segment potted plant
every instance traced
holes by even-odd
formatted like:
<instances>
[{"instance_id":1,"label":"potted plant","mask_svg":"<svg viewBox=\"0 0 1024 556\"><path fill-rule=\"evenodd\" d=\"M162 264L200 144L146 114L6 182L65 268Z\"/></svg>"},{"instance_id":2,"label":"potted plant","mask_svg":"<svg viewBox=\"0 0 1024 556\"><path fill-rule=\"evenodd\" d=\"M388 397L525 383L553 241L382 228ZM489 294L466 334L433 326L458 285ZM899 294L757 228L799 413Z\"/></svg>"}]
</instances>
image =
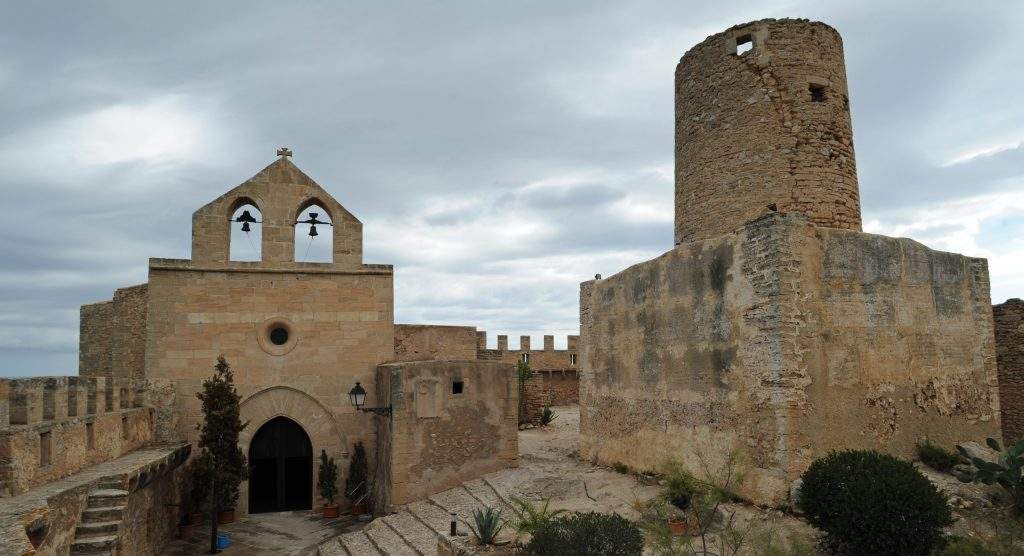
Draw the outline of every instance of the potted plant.
<instances>
[{"instance_id":1,"label":"potted plant","mask_svg":"<svg viewBox=\"0 0 1024 556\"><path fill-rule=\"evenodd\" d=\"M321 450L318 485L320 495L328 502L323 505L323 518L337 518L339 514L339 505L333 502L338 492L337 483L338 469L333 457L329 458L324 450Z\"/></svg>"},{"instance_id":2,"label":"potted plant","mask_svg":"<svg viewBox=\"0 0 1024 556\"><path fill-rule=\"evenodd\" d=\"M203 509L209 497L211 486L211 481L206 459L200 456L193 459L188 468L187 481L188 490L185 499L186 518L189 524L198 525L202 522L203 514Z\"/></svg>"},{"instance_id":3,"label":"potted plant","mask_svg":"<svg viewBox=\"0 0 1024 556\"><path fill-rule=\"evenodd\" d=\"M693 477L679 464L675 462L669 466L666 475L666 490L664 494L665 499L671 506L667 521L668 528L674 536L680 536L686 533L686 512L690 508L695 489Z\"/></svg>"},{"instance_id":4,"label":"potted plant","mask_svg":"<svg viewBox=\"0 0 1024 556\"><path fill-rule=\"evenodd\" d=\"M362 442L357 442L354 447L352 461L351 459L348 476L346 479L346 487L345 494L351 504L351 511L353 515L358 516L366 513L366 500L369 492L368 485L368 467L365 450L363 446Z\"/></svg>"},{"instance_id":5,"label":"potted plant","mask_svg":"<svg viewBox=\"0 0 1024 556\"><path fill-rule=\"evenodd\" d=\"M239 432L247 426L240 419L240 397L233 383L233 374L224 356L219 356L213 376L203 382L201 391L196 394L202 404L203 421L197 428L201 431L198 444L201 451L200 456L207 464L210 488L210 513L211 527L210 554L218 554L218 525L235 521L234 510L239 494L239 485L248 475L246 459L238 445Z\"/></svg>"}]
</instances>

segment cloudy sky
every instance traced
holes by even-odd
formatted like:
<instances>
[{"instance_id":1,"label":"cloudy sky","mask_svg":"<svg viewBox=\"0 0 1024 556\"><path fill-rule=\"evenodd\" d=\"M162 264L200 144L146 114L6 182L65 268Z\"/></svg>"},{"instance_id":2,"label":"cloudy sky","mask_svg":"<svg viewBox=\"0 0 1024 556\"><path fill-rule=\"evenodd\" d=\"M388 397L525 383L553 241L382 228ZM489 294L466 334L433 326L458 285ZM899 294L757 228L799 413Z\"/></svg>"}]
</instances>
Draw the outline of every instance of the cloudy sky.
<instances>
[{"instance_id":1,"label":"cloudy sky","mask_svg":"<svg viewBox=\"0 0 1024 556\"><path fill-rule=\"evenodd\" d=\"M396 321L465 324L512 335L555 333L561 346L577 328L577 284L597 273L610 274L672 247L673 70L682 53L705 37L737 23L768 17L805 17L830 23L844 35L865 230L918 239L930 247L989 258L994 302L1024 295L1024 92L1024 6L1014 2L553 2L266 2L154 3L126 2L6 3L0 23L0 198L0 375L76 373L79 305L109 298L115 288L145 282L148 257L188 258L191 212L270 163L279 144L293 147L296 162L365 223L365 262L395 264Z\"/></svg>"}]
</instances>

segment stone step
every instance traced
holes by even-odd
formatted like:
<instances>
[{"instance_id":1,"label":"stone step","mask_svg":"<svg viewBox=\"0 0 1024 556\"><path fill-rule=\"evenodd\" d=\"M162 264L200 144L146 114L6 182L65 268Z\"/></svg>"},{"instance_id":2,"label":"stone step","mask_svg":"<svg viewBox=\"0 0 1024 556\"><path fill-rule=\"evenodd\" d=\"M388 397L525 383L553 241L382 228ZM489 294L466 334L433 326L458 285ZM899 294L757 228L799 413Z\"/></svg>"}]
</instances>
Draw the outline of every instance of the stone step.
<instances>
[{"instance_id":1,"label":"stone step","mask_svg":"<svg viewBox=\"0 0 1024 556\"><path fill-rule=\"evenodd\" d=\"M108 553L113 551L116 545L118 537L114 535L75 539L71 545L71 554L95 554L107 552Z\"/></svg>"},{"instance_id":2,"label":"stone step","mask_svg":"<svg viewBox=\"0 0 1024 556\"><path fill-rule=\"evenodd\" d=\"M450 532L450 526L451 514L438 506L428 501L419 501L411 503L407 506L407 510L413 514L421 521L436 533L443 534ZM460 523L458 527L460 531L468 531L465 523Z\"/></svg>"},{"instance_id":3,"label":"stone step","mask_svg":"<svg viewBox=\"0 0 1024 556\"><path fill-rule=\"evenodd\" d=\"M407 511L401 512L383 517L383 521L395 531L422 556L434 555L437 550L437 534L421 522L417 518Z\"/></svg>"},{"instance_id":4,"label":"stone step","mask_svg":"<svg viewBox=\"0 0 1024 556\"><path fill-rule=\"evenodd\" d=\"M381 554L363 531L343 534L339 538L340 544L350 556L377 556Z\"/></svg>"},{"instance_id":5,"label":"stone step","mask_svg":"<svg viewBox=\"0 0 1024 556\"><path fill-rule=\"evenodd\" d=\"M81 523L92 523L110 521L117 521L122 519L126 506L107 506L109 507L88 508L82 511Z\"/></svg>"},{"instance_id":6,"label":"stone step","mask_svg":"<svg viewBox=\"0 0 1024 556\"><path fill-rule=\"evenodd\" d=\"M455 512L461 521L467 525L474 523L473 510L483 507L479 501L474 498L466 489L461 486L432 495L428 498L443 508L450 513Z\"/></svg>"},{"instance_id":7,"label":"stone step","mask_svg":"<svg viewBox=\"0 0 1024 556\"><path fill-rule=\"evenodd\" d=\"M115 535L122 521L99 521L97 522L81 523L76 526L76 538L82 538L96 536Z\"/></svg>"},{"instance_id":8,"label":"stone step","mask_svg":"<svg viewBox=\"0 0 1024 556\"><path fill-rule=\"evenodd\" d=\"M363 531L381 553L391 556L416 556L417 552L396 533L381 520L377 519L369 524Z\"/></svg>"},{"instance_id":9,"label":"stone step","mask_svg":"<svg viewBox=\"0 0 1024 556\"><path fill-rule=\"evenodd\" d=\"M129 492L123 490L113 489L100 489L89 494L87 508L96 508L116 506L124 506Z\"/></svg>"},{"instance_id":10,"label":"stone step","mask_svg":"<svg viewBox=\"0 0 1024 556\"><path fill-rule=\"evenodd\" d=\"M476 479L462 484L473 496L487 506L497 509L502 511L502 518L509 519L516 515L512 507L499 497L495 490L481 479Z\"/></svg>"},{"instance_id":11,"label":"stone step","mask_svg":"<svg viewBox=\"0 0 1024 556\"><path fill-rule=\"evenodd\" d=\"M317 547L317 556L349 556L349 554L341 544L340 538L336 537L321 544Z\"/></svg>"}]
</instances>

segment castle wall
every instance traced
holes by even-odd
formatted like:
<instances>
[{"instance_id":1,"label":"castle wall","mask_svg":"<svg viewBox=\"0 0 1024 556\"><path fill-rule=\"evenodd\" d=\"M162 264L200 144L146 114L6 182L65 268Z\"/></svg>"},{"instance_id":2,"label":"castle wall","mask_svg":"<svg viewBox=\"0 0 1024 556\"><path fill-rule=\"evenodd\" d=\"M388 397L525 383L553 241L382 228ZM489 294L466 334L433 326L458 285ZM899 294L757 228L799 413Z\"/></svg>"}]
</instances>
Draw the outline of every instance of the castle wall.
<instances>
[{"instance_id":1,"label":"castle wall","mask_svg":"<svg viewBox=\"0 0 1024 556\"><path fill-rule=\"evenodd\" d=\"M381 459L389 466L380 476L390 476L389 508L421 499L497 470L518 465L518 390L515 368L511 364L481 361L424 361L381 365L377 371L382 390L381 402L392 406L390 453ZM453 385L461 381L462 391L457 394Z\"/></svg>"},{"instance_id":2,"label":"castle wall","mask_svg":"<svg viewBox=\"0 0 1024 556\"><path fill-rule=\"evenodd\" d=\"M993 307L993 313L1002 423L1003 442L1010 445L1024 440L1024 301L1014 298Z\"/></svg>"},{"instance_id":3,"label":"castle wall","mask_svg":"<svg viewBox=\"0 0 1024 556\"><path fill-rule=\"evenodd\" d=\"M786 504L789 486L812 461L833 449L861 446L912 457L916 441L925 436L942 445L998 434L999 420L986 261L931 250L914 241L811 226L801 217L772 214L746 224L734 233L687 244L603 280L585 282L581 287L581 457L655 471L669 458L678 458L695 469L697 450L716 462L733 449L741 453L752 468L742 493L758 503Z\"/></svg>"},{"instance_id":4,"label":"castle wall","mask_svg":"<svg viewBox=\"0 0 1024 556\"><path fill-rule=\"evenodd\" d=\"M147 312L148 284L117 289L111 301L85 305L80 308L80 331L79 376L96 377L102 376L113 377L143 378L144 374L145 344Z\"/></svg>"},{"instance_id":5,"label":"castle wall","mask_svg":"<svg viewBox=\"0 0 1024 556\"><path fill-rule=\"evenodd\" d=\"M16 495L55 481L91 466L114 459L150 442L153 438L153 427L150 409L143 407L140 383L122 379L63 377L43 377L23 379L0 379L0 394L6 392L1 403L9 417L0 424L0 497Z\"/></svg>"},{"instance_id":6,"label":"castle wall","mask_svg":"<svg viewBox=\"0 0 1024 556\"><path fill-rule=\"evenodd\" d=\"M709 37L688 51L677 65L675 81L676 156L675 243L712 238L732 231L747 221L767 213L771 203L780 211L804 214L817 226L861 230L861 221L842 39L834 29L817 21L769 19L737 26ZM737 43L752 40L753 49L738 55ZM819 88L821 96L812 95L811 87Z\"/></svg>"},{"instance_id":7,"label":"castle wall","mask_svg":"<svg viewBox=\"0 0 1024 556\"><path fill-rule=\"evenodd\" d=\"M477 332L475 327L461 326L395 324L395 361L410 361L436 359L441 360L453 359L462 360L472 360L476 358L477 342Z\"/></svg>"},{"instance_id":8,"label":"castle wall","mask_svg":"<svg viewBox=\"0 0 1024 556\"><path fill-rule=\"evenodd\" d=\"M158 381L173 380L177 401L173 417L178 437L195 442L199 436L194 426L201 420L201 405L195 395L204 380L212 375L217 356L223 354L233 369L235 384L242 399L243 419L251 420L246 431L251 436L271 417L283 415L297 422L310 436L314 456L323 448L338 461L339 469L346 470L348 453L354 441L364 441L371 455L375 444L372 415L357 412L349 403L348 393L358 380L373 397L375 365L393 358L394 349L392 269L386 265L364 265L357 269L319 263L213 263L152 259L150 265L149 313L146 367L147 378ZM269 388L283 388L294 393L276 405L254 404L256 418L246 412L250 401ZM270 331L279 326L288 328L288 342L279 347L269 340ZM246 484L237 511L247 512ZM248 456L248 444L239 442Z\"/></svg>"}]
</instances>

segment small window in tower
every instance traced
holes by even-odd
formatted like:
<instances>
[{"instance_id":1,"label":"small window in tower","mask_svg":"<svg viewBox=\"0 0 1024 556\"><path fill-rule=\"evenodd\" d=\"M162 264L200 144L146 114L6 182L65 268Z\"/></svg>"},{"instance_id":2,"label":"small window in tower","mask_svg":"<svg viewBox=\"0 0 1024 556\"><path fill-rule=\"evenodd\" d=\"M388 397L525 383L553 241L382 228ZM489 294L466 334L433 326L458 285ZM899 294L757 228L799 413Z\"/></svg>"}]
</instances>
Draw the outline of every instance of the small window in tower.
<instances>
[{"instance_id":1,"label":"small window in tower","mask_svg":"<svg viewBox=\"0 0 1024 556\"><path fill-rule=\"evenodd\" d=\"M817 84L810 84L809 89L812 101L817 102L826 102L826 97L825 86Z\"/></svg>"},{"instance_id":2,"label":"small window in tower","mask_svg":"<svg viewBox=\"0 0 1024 556\"><path fill-rule=\"evenodd\" d=\"M529 358L530 354L528 353L522 353L521 356L521 362L527 364L529 364Z\"/></svg>"},{"instance_id":3,"label":"small window in tower","mask_svg":"<svg viewBox=\"0 0 1024 556\"><path fill-rule=\"evenodd\" d=\"M742 55L752 50L754 46L753 39L751 34L746 34L736 38L736 55Z\"/></svg>"},{"instance_id":4,"label":"small window in tower","mask_svg":"<svg viewBox=\"0 0 1024 556\"><path fill-rule=\"evenodd\" d=\"M52 437L50 431L40 433L39 438L40 442L39 453L39 458L40 466L46 466L51 464L52 458Z\"/></svg>"},{"instance_id":5,"label":"small window in tower","mask_svg":"<svg viewBox=\"0 0 1024 556\"><path fill-rule=\"evenodd\" d=\"M463 393L464 385L463 381L457 380L452 382L452 395L458 395Z\"/></svg>"},{"instance_id":6,"label":"small window in tower","mask_svg":"<svg viewBox=\"0 0 1024 556\"><path fill-rule=\"evenodd\" d=\"M570 364L571 366L575 366L577 361L577 354L573 353L569 353L570 360Z\"/></svg>"}]
</instances>

